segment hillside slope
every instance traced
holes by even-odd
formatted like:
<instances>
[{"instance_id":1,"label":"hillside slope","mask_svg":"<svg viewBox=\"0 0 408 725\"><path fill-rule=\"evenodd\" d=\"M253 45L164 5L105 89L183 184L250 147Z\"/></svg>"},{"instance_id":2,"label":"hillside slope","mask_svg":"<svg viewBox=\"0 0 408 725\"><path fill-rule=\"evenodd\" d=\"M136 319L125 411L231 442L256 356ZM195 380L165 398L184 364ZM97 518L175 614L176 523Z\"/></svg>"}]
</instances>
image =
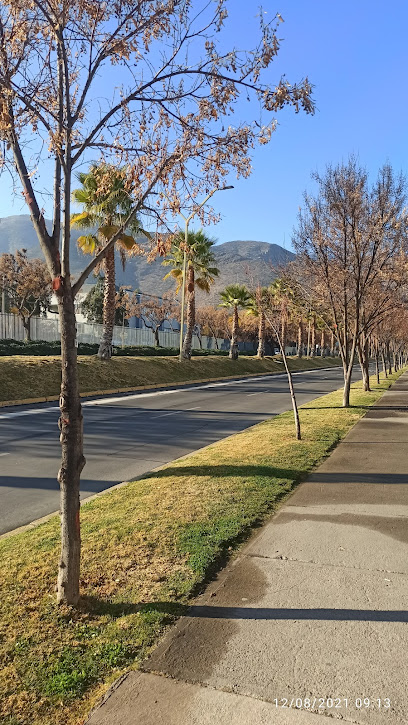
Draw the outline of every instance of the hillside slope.
<instances>
[{"instance_id":1,"label":"hillside slope","mask_svg":"<svg viewBox=\"0 0 408 725\"><path fill-rule=\"evenodd\" d=\"M218 266L220 270L220 275L209 296L203 296L200 300L207 303L218 301L219 292L228 284L234 283L267 285L276 275L280 268L295 258L294 254L278 245L265 242L246 240L236 240L217 245L215 251ZM117 283L127 285L145 292L160 294L171 289L174 284L170 281L163 281L163 276L169 270L164 268L159 260L149 264L144 257L135 257L128 260L124 271L118 259L117 266ZM42 257L41 251L28 214L0 218L0 253L13 252L17 249L26 248L30 257ZM72 230L72 256L71 267L74 275L80 271L86 262L83 254L78 250L76 242L81 232L77 230ZM51 222L47 220L47 227L51 228Z\"/></svg>"}]
</instances>

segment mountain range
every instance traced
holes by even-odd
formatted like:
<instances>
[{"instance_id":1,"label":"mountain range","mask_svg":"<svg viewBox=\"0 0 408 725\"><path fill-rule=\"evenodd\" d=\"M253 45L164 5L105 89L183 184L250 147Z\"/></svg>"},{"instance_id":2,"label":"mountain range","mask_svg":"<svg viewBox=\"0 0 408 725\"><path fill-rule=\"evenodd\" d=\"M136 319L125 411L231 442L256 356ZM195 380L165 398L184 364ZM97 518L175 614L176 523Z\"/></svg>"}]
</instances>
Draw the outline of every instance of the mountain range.
<instances>
[{"instance_id":1,"label":"mountain range","mask_svg":"<svg viewBox=\"0 0 408 725\"><path fill-rule=\"evenodd\" d=\"M202 295L199 303L218 303L219 292L227 285L233 283L267 285L278 274L278 270L294 259L296 255L278 245L260 241L244 240L235 240L216 245L214 251L216 258L216 266L220 269L220 274L211 290L210 295ZM169 269L162 266L160 258L150 264L144 257L139 256L128 259L124 271L118 258L117 263L117 284L126 285L143 292L159 295L175 286L172 280L163 281L163 277ZM42 253L34 230L29 215L17 215L0 218L0 254L24 248L30 258L38 257L42 259ZM72 229L71 268L74 276L80 272L88 261L78 248L76 242L82 231ZM47 227L51 229L51 222L47 220ZM93 281L91 276L87 282Z\"/></svg>"}]
</instances>

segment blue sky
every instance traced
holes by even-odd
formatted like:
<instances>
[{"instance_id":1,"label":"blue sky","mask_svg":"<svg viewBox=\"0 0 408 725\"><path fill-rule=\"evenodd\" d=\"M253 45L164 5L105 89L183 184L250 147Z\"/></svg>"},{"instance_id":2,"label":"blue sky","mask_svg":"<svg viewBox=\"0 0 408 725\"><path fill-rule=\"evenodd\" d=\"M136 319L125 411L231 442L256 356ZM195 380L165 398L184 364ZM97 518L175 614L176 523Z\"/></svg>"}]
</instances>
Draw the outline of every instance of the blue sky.
<instances>
[{"instance_id":1,"label":"blue sky","mask_svg":"<svg viewBox=\"0 0 408 725\"><path fill-rule=\"evenodd\" d=\"M286 111L278 117L279 125L269 146L261 148L255 155L253 176L248 180L235 183L235 190L219 194L216 205L223 215L223 221L212 230L221 242L233 239L252 239L284 244L291 249L291 235L304 189L313 188L309 173L314 169L323 170L326 164L346 160L350 153L357 154L361 163L373 174L387 160L397 169L408 173L407 155L408 149L408 47L406 36L408 21L408 3L404 0L393 0L387 3L370 0L281 0L280 5L270 2L263 4L271 12L280 11L285 21L278 34L284 39L279 56L273 67L277 78L284 72L291 82L308 75L313 84L317 111L313 117ZM233 18L235 25L239 29L237 6ZM249 4L243 0L235 3L241 8Z\"/></svg>"},{"instance_id":2,"label":"blue sky","mask_svg":"<svg viewBox=\"0 0 408 725\"><path fill-rule=\"evenodd\" d=\"M237 239L251 239L279 243L291 249L291 236L303 190L311 187L310 172L317 169L322 171L327 163L337 163L353 152L372 174L387 160L397 169L407 172L408 130L408 45L405 37L408 24L408 3L404 0L391 0L387 4L374 0L264 0L264 9L271 18L278 10L286 21L280 27L279 35L283 40L281 50L271 69L270 80L277 82L284 72L293 83L307 75L315 87L314 94L317 110L313 117L287 110L277 115L279 124L270 144L259 148L254 155L253 173L249 180L230 180L235 186L234 190L214 196L214 206L222 215L222 222L208 230L222 242ZM224 42L250 48L255 41L258 6L257 0L230 0L231 11ZM6 176L0 180L0 217L12 214L27 213L19 196L14 202L10 189L10 180Z\"/></svg>"}]
</instances>

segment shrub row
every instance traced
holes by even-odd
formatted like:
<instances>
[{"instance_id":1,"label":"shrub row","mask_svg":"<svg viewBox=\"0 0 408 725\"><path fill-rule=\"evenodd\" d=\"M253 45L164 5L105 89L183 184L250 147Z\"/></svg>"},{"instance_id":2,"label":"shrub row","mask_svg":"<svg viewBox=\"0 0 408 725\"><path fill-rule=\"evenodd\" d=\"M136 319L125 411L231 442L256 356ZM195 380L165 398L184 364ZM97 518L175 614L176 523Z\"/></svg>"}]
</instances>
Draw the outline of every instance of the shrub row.
<instances>
[{"instance_id":1,"label":"shrub row","mask_svg":"<svg viewBox=\"0 0 408 725\"><path fill-rule=\"evenodd\" d=\"M7 339L0 339L0 356L24 355L29 356L37 356L60 355L61 351L60 341L31 341L27 342ZM119 347L114 347L113 353L118 356L177 356L179 352L178 348L168 348L144 346L127 346L123 348ZM99 347L98 343L78 343L78 355L96 355ZM193 350L193 356L228 356L228 350L204 350ZM254 355L254 351L241 351L239 355Z\"/></svg>"}]
</instances>

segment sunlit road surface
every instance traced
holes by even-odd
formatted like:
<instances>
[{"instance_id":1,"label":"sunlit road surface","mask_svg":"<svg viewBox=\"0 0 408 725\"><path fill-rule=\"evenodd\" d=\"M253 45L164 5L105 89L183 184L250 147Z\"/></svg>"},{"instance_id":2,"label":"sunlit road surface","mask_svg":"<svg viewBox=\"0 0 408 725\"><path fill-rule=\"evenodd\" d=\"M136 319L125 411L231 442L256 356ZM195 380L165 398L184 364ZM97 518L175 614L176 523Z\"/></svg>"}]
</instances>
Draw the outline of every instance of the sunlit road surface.
<instances>
[{"instance_id":1,"label":"sunlit road surface","mask_svg":"<svg viewBox=\"0 0 408 725\"><path fill-rule=\"evenodd\" d=\"M129 480L170 461L287 410L291 407L286 376L282 374L259 378L208 384L163 391L108 396L84 402L85 453L87 462L82 475L81 497L85 498L123 481ZM57 424L59 412L54 403L0 409L0 535L59 509L59 492L56 477L59 466L60 448ZM302 404L341 387L343 375L340 367L293 374L298 403ZM361 373L355 368L354 378L358 379Z\"/></svg>"}]
</instances>

